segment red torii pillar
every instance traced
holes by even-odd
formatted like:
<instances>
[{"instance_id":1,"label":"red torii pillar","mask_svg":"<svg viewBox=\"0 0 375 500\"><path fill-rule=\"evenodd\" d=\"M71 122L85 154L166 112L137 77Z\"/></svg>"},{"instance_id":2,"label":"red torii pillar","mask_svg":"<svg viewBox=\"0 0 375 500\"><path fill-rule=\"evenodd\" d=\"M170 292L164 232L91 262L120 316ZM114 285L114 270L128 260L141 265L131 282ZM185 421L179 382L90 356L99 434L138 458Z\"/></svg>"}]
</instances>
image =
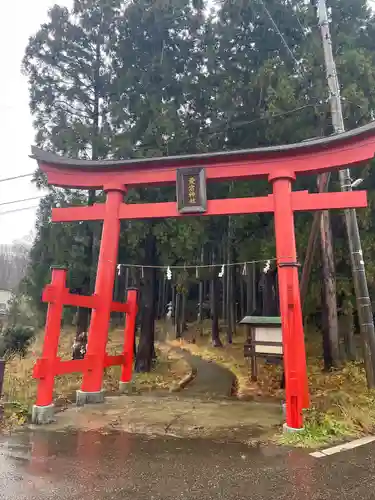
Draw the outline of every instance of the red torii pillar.
<instances>
[{"instance_id":1,"label":"red torii pillar","mask_svg":"<svg viewBox=\"0 0 375 500\"><path fill-rule=\"evenodd\" d=\"M126 190L124 186L118 184L105 186L106 199L98 266L94 293L97 297L98 307L93 310L89 328L86 358L95 360L92 369L84 374L83 378L82 389L77 392L77 405L82 405L86 403L96 403L104 401L104 393L102 389L105 355L112 304L115 274L117 262L120 232L120 224L119 211Z\"/></svg>"},{"instance_id":2,"label":"red torii pillar","mask_svg":"<svg viewBox=\"0 0 375 500\"><path fill-rule=\"evenodd\" d=\"M276 177L270 176L269 179L273 186L274 204L274 218L279 290L279 301L282 325L284 365L286 385L286 426L291 429L298 429L303 427L302 410L309 407L309 400L305 345L302 313L299 288L298 267L296 248L294 224L294 215L292 205L292 183L295 179L294 175L286 173L284 177Z\"/></svg>"}]
</instances>

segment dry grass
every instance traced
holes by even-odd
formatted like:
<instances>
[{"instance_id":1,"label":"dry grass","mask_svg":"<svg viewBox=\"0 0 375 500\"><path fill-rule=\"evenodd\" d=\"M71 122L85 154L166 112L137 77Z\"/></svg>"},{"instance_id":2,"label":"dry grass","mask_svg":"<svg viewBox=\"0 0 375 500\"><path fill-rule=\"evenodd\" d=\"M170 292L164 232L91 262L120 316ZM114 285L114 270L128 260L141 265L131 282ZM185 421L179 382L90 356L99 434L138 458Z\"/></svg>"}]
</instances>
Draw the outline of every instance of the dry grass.
<instances>
[{"instance_id":1,"label":"dry grass","mask_svg":"<svg viewBox=\"0 0 375 500\"><path fill-rule=\"evenodd\" d=\"M358 436L374 432L375 428L375 392L367 389L364 369L362 363L349 363L340 370L327 373L323 371L323 361L321 357L321 342L320 335L312 331L307 338L307 355L308 371L311 400L311 408L305 414L305 432L298 434L290 434L282 437L280 441L300 446L317 446L321 444L351 436ZM280 390L281 367L267 364L258 360L258 382L252 382L250 378L249 366L243 355L243 347L246 334L239 328L232 345L227 345L222 348L213 348L210 342L210 328L208 323L204 329L203 337L196 336L196 344L184 342L183 347L191 352L205 359L213 361L231 370L237 378L237 394L240 399L274 400L279 401L283 400L285 396L284 391Z\"/></svg>"},{"instance_id":2,"label":"dry grass","mask_svg":"<svg viewBox=\"0 0 375 500\"><path fill-rule=\"evenodd\" d=\"M26 358L13 357L7 361L3 389L6 411L6 415L17 423L22 423L35 400L36 395L37 381L32 378L33 367L37 358L41 352L43 337L42 335L36 339ZM173 387L175 383L187 375L190 371L190 367L187 362L177 355L167 350L157 350L158 359L151 373L134 374L134 391L139 392L145 392L155 390L168 390ZM81 387L82 374L77 373L57 377L55 381L54 394L54 399L56 406L64 406L75 401L75 391ZM113 393L117 391L120 374L120 367L112 367L106 370L103 386L106 391ZM59 355L64 359L71 359L71 349L74 338L74 331L66 330L62 332L59 348ZM108 353L113 354L119 354L122 348L123 330L113 330L110 334Z\"/></svg>"}]
</instances>

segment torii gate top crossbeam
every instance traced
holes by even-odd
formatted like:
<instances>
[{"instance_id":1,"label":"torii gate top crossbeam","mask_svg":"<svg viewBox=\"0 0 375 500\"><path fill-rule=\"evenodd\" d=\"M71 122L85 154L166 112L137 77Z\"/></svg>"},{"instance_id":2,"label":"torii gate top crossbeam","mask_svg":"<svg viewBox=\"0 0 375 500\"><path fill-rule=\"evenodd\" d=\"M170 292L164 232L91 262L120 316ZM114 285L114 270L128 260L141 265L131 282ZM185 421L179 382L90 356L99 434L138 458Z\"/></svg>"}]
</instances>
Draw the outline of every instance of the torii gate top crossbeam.
<instances>
[{"instance_id":1,"label":"torii gate top crossbeam","mask_svg":"<svg viewBox=\"0 0 375 500\"><path fill-rule=\"evenodd\" d=\"M41 170L47 174L49 184L65 187L73 187L87 189L100 189L107 185L115 184L132 185L171 184L176 183L176 170L183 167L205 166L207 180L222 180L255 177L279 177L283 174L316 174L336 169L345 165L354 165L373 158L375 151L375 121L367 125L345 133L324 138L315 139L294 144L244 150L179 156L124 160L101 160L97 161L73 159L59 156L35 147L32 148L32 157L37 160Z\"/></svg>"}]
</instances>

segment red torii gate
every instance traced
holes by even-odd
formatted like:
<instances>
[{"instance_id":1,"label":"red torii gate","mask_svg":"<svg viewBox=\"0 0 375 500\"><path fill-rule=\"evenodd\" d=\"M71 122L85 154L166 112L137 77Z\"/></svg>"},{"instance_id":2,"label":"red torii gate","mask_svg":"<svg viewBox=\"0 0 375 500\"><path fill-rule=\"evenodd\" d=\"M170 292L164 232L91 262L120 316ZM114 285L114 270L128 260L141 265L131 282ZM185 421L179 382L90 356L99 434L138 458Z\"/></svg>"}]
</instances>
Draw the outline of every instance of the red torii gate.
<instances>
[{"instance_id":1,"label":"red torii gate","mask_svg":"<svg viewBox=\"0 0 375 500\"><path fill-rule=\"evenodd\" d=\"M140 159L91 161L61 157L33 147L32 156L46 175L50 185L70 188L101 189L106 192L106 203L87 207L54 208L52 212L52 222L67 222L87 220L103 220L102 234L94 297L88 304L93 310L89 331L87 351L81 390L79 394L79 403L103 401L102 385L103 371L109 362L106 350L110 314L115 306L112 300L121 219L132 219L178 217L189 215L229 215L265 212L274 213L280 307L282 322L284 361L286 380L286 429L299 429L303 427L302 410L309 406L309 401L303 324L300 300L293 215L295 211L359 208L367 206L366 193L362 191L351 192L309 193L305 191L292 191L292 184L298 174L317 174L338 169L342 165L355 166L362 162L373 158L375 151L375 122L358 129L335 136L288 145L247 150L184 156ZM231 199L208 200L204 198L205 180L218 181L266 177L272 186L272 193L267 196ZM123 202L127 187L172 184L179 183L185 173L196 178L192 194L182 180L182 202L131 204ZM54 363L43 359L38 362L35 376L40 380L37 404L34 408L35 421L43 421L47 404L53 403L42 397L46 377L53 378L56 372L49 372ZM52 328L54 337L59 335L60 323L58 319ZM53 350L46 354L52 358L57 356ZM46 344L49 336L46 327ZM126 335L134 335L129 330Z\"/></svg>"}]
</instances>

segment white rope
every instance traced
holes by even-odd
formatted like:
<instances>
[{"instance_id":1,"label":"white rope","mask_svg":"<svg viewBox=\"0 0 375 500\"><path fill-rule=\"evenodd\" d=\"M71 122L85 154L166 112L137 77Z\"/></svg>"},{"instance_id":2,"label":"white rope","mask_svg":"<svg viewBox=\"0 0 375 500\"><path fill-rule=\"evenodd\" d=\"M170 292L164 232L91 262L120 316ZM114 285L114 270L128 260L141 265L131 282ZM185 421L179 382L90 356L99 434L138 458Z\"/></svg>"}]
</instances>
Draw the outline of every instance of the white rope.
<instances>
[{"instance_id":1,"label":"white rope","mask_svg":"<svg viewBox=\"0 0 375 500\"><path fill-rule=\"evenodd\" d=\"M168 270L175 269L185 270L188 269L192 269L209 268L218 267L222 269L227 267L236 266L245 266L248 264L254 264L265 263L269 266L271 262L278 260L275 258L241 262L210 264L198 265L200 264L180 265L173 265L155 266L139 264L128 264L122 263L117 265L117 269L120 269L121 267L136 268L148 268L165 270L169 275Z\"/></svg>"}]
</instances>

